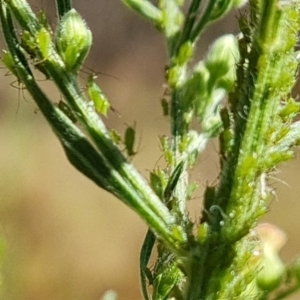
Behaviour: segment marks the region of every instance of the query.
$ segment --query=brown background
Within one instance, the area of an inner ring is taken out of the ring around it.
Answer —
[[[80,300],[84,299],[98,300],[107,289],[115,289],[122,300],[141,299],[139,289],[138,262],[139,251],[146,229],[142,221],[124,205],[96,186],[73,168],[67,161],[60,145],[27,93],[10,86],[15,79],[11,76],[5,76],[6,70],[0,70],[0,215],[3,232],[8,239],[9,248],[4,266],[5,281],[4,300]],[[163,93],[164,67],[166,60],[164,42],[156,30],[122,5],[121,1],[114,0],[108,1],[77,0],[73,3],[87,21],[94,34],[94,45],[86,65],[94,70],[119,77],[115,79],[108,76],[99,76],[99,83],[109,98],[112,104],[121,113],[122,119],[112,113],[106,123],[109,127],[124,131],[126,124],[132,124],[136,121],[140,144],[139,153],[132,162],[146,177],[161,156],[157,136],[168,133],[168,121],[162,115],[159,102]],[[283,260],[290,261],[300,250],[299,233],[300,211],[298,195],[300,191],[299,178],[299,158],[284,164],[271,180],[277,195],[272,204],[272,209],[266,218],[287,232],[289,240],[282,253]],[[201,207],[201,191],[206,184],[214,181],[218,172],[217,153],[217,144],[214,140],[207,151],[202,155],[194,173],[194,178],[198,181],[200,188],[195,199],[191,200],[191,216],[196,216]],[[231,16],[206,32],[198,49],[198,57],[215,37],[227,32],[237,33],[235,16]],[[54,1],[30,1],[35,9],[42,5],[52,15],[51,22],[55,26]],[[53,102],[58,102],[60,97],[48,83],[41,82],[52,96]]]

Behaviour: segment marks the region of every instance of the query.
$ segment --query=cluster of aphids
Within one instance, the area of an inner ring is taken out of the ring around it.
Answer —
[[[65,74],[69,74],[73,78],[77,76],[92,45],[92,33],[85,22],[75,9],[71,9],[62,16],[55,32],[51,28],[44,11],[40,10],[35,14],[31,13],[32,24],[25,25],[16,37],[16,41],[20,50],[27,59],[25,63],[28,67],[28,72],[33,76],[32,72],[28,65],[29,62],[46,77],[46,81],[54,77],[50,70],[55,69]],[[107,116],[108,110],[112,108],[106,96],[96,82],[97,78],[96,73],[92,72],[87,78],[85,90],[88,97],[88,105],[92,107],[100,115]],[[110,134],[113,141],[123,148],[129,158],[136,154],[135,147],[135,136],[136,138],[135,126],[129,126],[127,124],[123,139],[116,130],[111,130]],[[3,63],[10,72],[17,77],[18,82],[23,83],[17,71],[15,59],[9,51],[4,51],[2,58]],[[55,104],[74,124],[78,121],[76,114],[66,101],[61,100]]]

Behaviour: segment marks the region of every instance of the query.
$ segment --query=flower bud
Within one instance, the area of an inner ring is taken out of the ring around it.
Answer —
[[[208,94],[208,84],[210,76],[209,72],[202,61],[196,65],[192,74],[188,80],[186,82],[184,86],[185,93],[184,100],[184,106],[188,106],[192,104],[193,101],[195,104],[196,110],[198,114],[201,114],[204,108],[205,108],[205,104],[206,102],[202,99],[206,99]]]
[[[219,79],[216,83],[216,87],[224,89],[227,92],[229,92],[233,90],[236,80],[236,73],[235,69],[231,68],[227,74]]]
[[[217,79],[227,74],[231,69],[235,69],[236,64],[239,59],[239,53],[237,40],[233,34],[229,34],[221,37],[216,40],[212,46],[208,54],[206,59],[205,64],[207,68],[210,72],[212,77],[216,77],[214,78]]]
[[[60,22],[57,34],[57,38],[56,42],[57,48],[65,64],[67,70],[76,73],[81,66],[90,49],[92,42],[92,35],[85,22],[81,17],[76,11],[75,9],[70,9],[62,18]]]
[[[182,226],[178,225],[175,225],[172,229],[172,234],[174,239],[178,242],[182,243],[186,242],[187,238],[186,234],[183,229]]]
[[[202,119],[202,129],[207,135],[211,137],[215,137],[220,131],[222,127],[222,121],[220,116],[219,109],[220,104],[224,98],[225,94],[224,90],[220,89],[215,89],[211,95],[206,105],[205,110],[200,118]]]
[[[182,65],[183,65],[189,61],[189,60],[192,56],[194,52],[194,44],[189,41],[187,41],[180,47],[178,56],[176,60],[177,60],[177,64]]]
[[[276,253],[272,251],[268,251],[263,254],[265,255],[261,264],[262,268],[257,277],[257,284],[260,289],[265,290],[272,290],[274,289],[280,284],[284,270],[284,264]]]
[[[278,253],[285,243],[286,241],[286,237],[285,233],[278,228],[273,225],[266,223],[258,226],[256,230],[259,236],[261,243],[262,249],[262,256],[261,269],[256,279],[257,284],[260,289],[265,290],[272,290],[276,288],[281,282],[284,271],[284,265],[279,256]]]

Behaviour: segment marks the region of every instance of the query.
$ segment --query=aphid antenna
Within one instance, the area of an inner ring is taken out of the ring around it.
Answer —
[[[162,159],[164,156],[163,152],[158,158],[155,163],[154,168],[156,168],[157,167],[159,163]]]
[[[99,75],[111,78],[116,80],[121,81],[121,79],[116,76],[106,73],[97,71],[96,71],[92,68],[89,67],[85,65],[83,65],[82,69],[81,67],[81,72],[89,76],[93,76],[95,80],[98,78],[98,74]]]
[[[281,179],[271,175],[272,174],[268,174],[268,177],[276,182],[277,182],[281,183],[287,187],[291,188],[289,187],[292,187],[285,181]]]
[[[22,83],[17,77],[16,79],[12,81],[9,85],[13,88],[18,90],[18,102],[17,109],[16,113],[18,113],[20,105],[20,94],[22,90],[22,96],[25,101],[28,102],[24,94],[25,89],[26,90],[25,86]],[[6,69],[8,68],[4,67],[0,67],[0,69],[6,70],[6,74],[5,72],[4,76],[7,77],[15,75],[12,71]]]
[[[17,79],[16,79],[10,83],[10,86],[13,88],[18,90],[18,100],[17,109],[16,113],[18,113],[20,105],[21,100],[20,102],[21,95],[22,93],[22,98],[27,102],[29,102],[27,98],[25,96],[25,91],[26,89],[24,85]],[[10,73],[4,76],[10,76],[14,74]]]

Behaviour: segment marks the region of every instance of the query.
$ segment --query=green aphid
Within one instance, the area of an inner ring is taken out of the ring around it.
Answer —
[[[110,132],[111,139],[112,139],[114,143],[118,145],[121,144],[122,140],[121,136],[120,136],[119,132],[114,129],[113,128]]]
[[[41,63],[49,58],[51,51],[52,43],[51,34],[47,29],[43,27],[39,31],[34,39],[28,31],[24,30],[21,35],[21,47],[25,50],[32,60],[35,67],[49,79],[50,77],[49,73]]]
[[[57,105],[62,112],[74,123],[78,122],[77,121],[77,119],[75,115],[71,109],[68,105],[68,104],[61,100],[60,100],[58,104]]]
[[[11,53],[5,50],[3,50],[4,54],[2,58],[2,61],[7,69],[14,75],[18,78],[18,75],[16,71],[16,66],[12,56]]]
[[[152,188],[156,194],[160,199],[163,199],[164,188],[163,185],[163,181],[161,177],[158,173],[157,175],[155,171],[150,173],[150,183]]]
[[[31,34],[28,31],[24,30],[21,35],[21,45],[22,47],[28,54],[32,59],[44,60],[48,58],[50,54],[51,44],[51,35],[49,31],[45,28],[43,26],[39,31],[35,38],[33,38]],[[40,63],[40,61],[36,61],[36,64]]]
[[[153,277],[151,270],[150,270],[147,266],[144,270],[146,276],[148,280],[148,284],[151,285],[152,285],[154,280]]]
[[[173,289],[176,289],[176,286],[182,282],[182,273],[179,268],[176,262],[174,261],[170,261],[168,262],[164,262],[164,264],[159,271],[159,274],[158,274],[154,276],[153,287],[152,299],[159,299],[163,300],[172,299],[171,295],[173,294]],[[179,295],[181,296],[175,299],[183,299],[182,295]],[[177,287],[177,291],[178,293],[178,289]]]
[[[100,88],[95,81],[97,77],[98,76],[92,75],[91,74],[88,78],[87,83],[87,89],[89,97],[93,102],[95,107],[96,111],[103,115],[107,116],[107,112],[110,107],[110,102],[109,104],[108,100]]]
[[[127,153],[128,156],[132,156],[136,154],[138,152],[134,151],[134,147],[136,136],[136,132],[134,127],[128,126],[125,132],[124,139],[125,149]]]
[[[163,114],[164,116],[168,116],[169,114],[169,105],[168,101],[164,98],[163,97],[161,101],[162,111],[163,109]]]
[[[51,35],[49,31],[45,28],[41,28],[37,36],[37,44],[39,48],[40,54],[42,55],[42,59],[44,60],[48,59],[51,53],[51,48],[52,44]]]
[[[39,55],[40,56],[39,60],[35,62],[35,66],[39,71],[45,75],[47,79],[52,78],[51,77],[48,71],[44,66],[42,63],[47,60],[51,58],[51,52],[53,51],[52,36],[52,32],[50,32],[45,28],[44,27],[40,29],[36,38],[36,46],[38,47]]]
[[[7,74],[8,76],[9,72],[15,76],[16,76],[17,80],[11,83],[11,86],[17,88],[19,91],[22,90],[21,81],[17,72],[17,70],[15,62],[10,52],[3,50],[4,54],[2,58],[1,59],[3,63],[5,66],[9,71]],[[19,108],[19,99],[18,102],[18,106],[17,111]],[[13,84],[17,83],[17,86]]]
[[[20,42],[22,47],[27,53],[30,57],[31,59],[35,59],[36,57],[36,53],[37,47],[36,43],[35,43],[33,38],[29,32],[25,30],[21,32],[20,38]]]
[[[39,47],[39,49],[43,57],[43,59],[47,59],[50,55],[52,46],[52,40],[53,32],[51,27],[47,19],[46,13],[42,10],[39,10],[37,14],[38,20],[39,18],[39,23],[42,24],[42,28],[40,29],[38,34],[37,37],[37,43]]]
[[[52,35],[53,35],[52,29],[48,21],[47,16],[45,12],[46,11],[40,10],[37,13],[37,15],[40,25],[41,23],[43,27]]]

